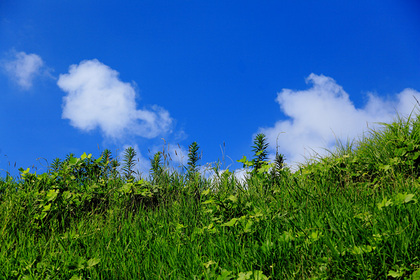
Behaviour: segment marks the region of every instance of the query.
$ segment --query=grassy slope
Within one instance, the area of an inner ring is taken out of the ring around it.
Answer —
[[[38,175],[23,172],[24,180],[18,182],[7,177],[0,182],[0,279],[267,279],[406,279],[420,279],[420,219],[419,200],[420,122],[416,119],[400,119],[350,146],[341,147],[329,156],[305,165],[297,172],[292,173],[285,169],[277,176],[267,173],[257,174],[245,183],[237,182],[233,175],[227,172],[214,181],[197,178],[187,179],[181,174],[164,172],[156,175],[150,183],[145,181],[129,182],[106,171],[106,162],[83,157],[73,160],[48,174]]]

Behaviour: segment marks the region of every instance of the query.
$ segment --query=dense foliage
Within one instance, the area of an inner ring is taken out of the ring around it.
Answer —
[[[55,159],[47,173],[39,174],[21,168],[21,178],[15,179],[8,176],[0,180],[0,279],[298,279],[420,279],[420,213],[418,200],[420,187],[420,118],[398,120],[346,146],[340,145],[329,156],[309,161],[293,173],[284,164],[282,155],[277,152],[274,164],[267,162],[267,143],[264,134],[257,135],[253,145],[254,158],[250,162],[245,157],[239,161],[250,169],[246,179],[238,179],[232,171],[215,168],[213,177],[205,178],[198,173],[199,147],[195,142],[190,146],[188,165],[182,173],[170,168],[164,151],[156,153],[151,160],[150,178],[140,178],[134,169],[135,150],[127,149],[121,163],[106,149],[98,160],[87,154],[75,157],[71,153],[65,160]]]

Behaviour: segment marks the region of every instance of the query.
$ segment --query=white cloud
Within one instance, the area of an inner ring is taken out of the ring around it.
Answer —
[[[82,61],[79,65],[71,65],[69,69],[69,74],[61,74],[57,83],[60,88],[68,94],[63,99],[63,109],[62,118],[70,120],[71,125],[85,131],[90,131],[98,127],[107,136],[113,138],[120,138],[127,134],[136,135],[147,138],[153,138],[164,133],[170,132],[172,125],[172,119],[168,111],[156,105],[154,105],[147,109],[136,109],[136,94],[133,86],[129,83],[122,82],[119,78],[119,73],[95,59]]]
[[[35,77],[41,75],[44,67],[44,63],[41,57],[35,54],[27,54],[24,52],[20,52],[12,51],[12,58],[2,63],[2,66],[11,79],[15,81],[22,89],[27,90],[31,88]]]
[[[413,96],[420,100],[420,93],[412,89],[406,89],[392,98],[386,99],[370,93],[367,95],[368,100],[363,108],[356,108],[345,91],[332,78],[321,75],[311,74],[305,81],[313,85],[307,90],[297,90],[283,89],[276,98],[281,110],[289,119],[277,121],[273,127],[260,128],[259,132],[265,133],[270,143],[270,147],[274,152],[277,142],[280,148],[280,152],[285,154],[288,164],[304,163],[305,157],[309,157],[315,153],[322,155],[326,154],[325,148],[330,149],[334,147],[337,138],[344,142],[348,139],[355,139],[363,134],[367,129],[367,125],[371,128],[375,127],[377,122],[391,122],[396,116],[397,111],[400,116],[406,116],[412,112],[416,105],[416,101]]]

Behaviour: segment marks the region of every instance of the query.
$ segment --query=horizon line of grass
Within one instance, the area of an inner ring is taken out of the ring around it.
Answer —
[[[55,160],[47,173],[37,174],[21,169],[21,180],[0,178],[0,279],[275,279],[420,279],[420,212],[418,204],[420,185],[420,118],[399,118],[391,124],[384,124],[382,130],[372,130],[369,135],[349,145],[339,145],[330,155],[307,162],[294,173],[280,162],[269,163],[264,156],[265,139],[261,134],[254,142],[254,158],[239,160],[251,169],[245,181],[240,181],[228,170],[218,173],[212,178],[205,178],[195,171],[198,155],[197,145],[193,145],[190,172],[169,172],[164,154],[154,154],[150,178],[136,178],[132,175],[130,161],[134,153],[128,153],[123,175],[118,170],[118,163],[106,149],[98,160],[85,153],[79,159],[70,154],[65,160]]]

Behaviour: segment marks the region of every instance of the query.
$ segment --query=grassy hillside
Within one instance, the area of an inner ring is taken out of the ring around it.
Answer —
[[[420,279],[420,212],[418,199],[420,192],[420,118],[398,120],[391,124],[385,124],[381,130],[372,131],[364,138],[331,152],[329,156],[312,160],[294,172],[283,166],[282,155],[277,155],[275,164],[266,163],[266,143],[264,135],[257,136],[253,148],[255,155],[253,161],[244,158],[240,161],[251,170],[246,181],[238,181],[230,171],[218,172],[208,180],[197,173],[198,144],[190,145],[189,162],[185,172],[177,172],[169,169],[165,152],[157,153],[152,160],[152,168],[149,180],[137,178],[133,172],[135,152],[131,149],[126,150],[124,158],[119,162],[106,150],[99,160],[85,154],[79,158],[69,155],[66,159],[54,161],[48,173],[34,174],[22,169],[20,180],[7,177],[0,180],[0,279],[309,279]]]

